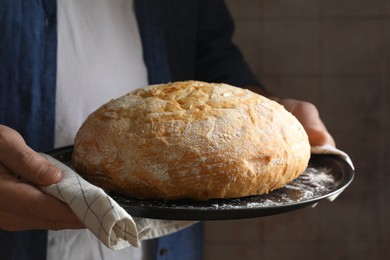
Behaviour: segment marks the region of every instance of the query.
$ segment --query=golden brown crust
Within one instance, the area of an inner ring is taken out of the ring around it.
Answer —
[[[107,190],[135,197],[163,199],[190,198],[200,200],[240,197],[265,193],[283,186],[297,177],[306,169],[310,154],[310,148],[307,135],[299,122],[279,104],[250,91],[223,84],[212,84],[195,81],[185,81],[151,86],[137,90],[115,100],[110,101],[89,116],[80,129],[76,137],[73,158],[75,168],[90,181]]]

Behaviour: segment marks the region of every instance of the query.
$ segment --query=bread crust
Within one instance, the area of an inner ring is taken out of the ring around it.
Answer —
[[[114,191],[127,196],[168,200],[186,198],[198,200],[207,200],[213,198],[234,198],[267,193],[283,186],[299,176],[306,169],[310,156],[310,145],[305,131],[297,119],[279,104],[251,91],[224,84],[208,83],[196,81],[184,81],[150,86],[133,91],[104,105],[89,116],[78,131],[74,145],[73,161],[75,169],[93,183],[108,191]]]

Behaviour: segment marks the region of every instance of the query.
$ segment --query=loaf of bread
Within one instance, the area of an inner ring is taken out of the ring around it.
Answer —
[[[185,198],[204,200],[215,198],[234,198],[267,193],[283,186],[299,176],[306,169],[310,155],[310,147],[306,133],[297,119],[279,104],[251,91],[224,84],[215,84],[196,81],[184,81],[150,86],[133,91],[126,95],[110,101],[91,114],[81,127],[75,139],[73,161],[75,169],[89,181],[106,190],[133,197],[171,200]]]

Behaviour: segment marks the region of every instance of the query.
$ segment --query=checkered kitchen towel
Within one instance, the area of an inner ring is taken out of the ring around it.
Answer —
[[[41,154],[46,158],[55,166],[62,170],[63,178],[59,183],[40,188],[45,192],[55,197],[68,204],[69,206],[77,216],[85,225],[91,231],[108,247],[112,249],[117,250],[130,246],[139,247],[141,239],[147,239],[162,236],[179,230],[196,222],[189,221],[181,221],[159,220],[140,218],[133,218],[119,205],[101,189],[87,182],[69,167],[48,155]]]
[[[354,167],[353,163],[348,154],[341,150],[330,145],[325,145],[323,146],[315,146],[311,147],[311,153],[314,154],[330,154],[335,155],[339,157],[348,163],[354,171]]]

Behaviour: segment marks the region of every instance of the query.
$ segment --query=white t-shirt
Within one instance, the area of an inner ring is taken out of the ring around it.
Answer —
[[[58,0],[58,37],[57,70],[56,116],[55,131],[55,146],[58,147],[73,144],[75,134],[88,115],[110,99],[118,97],[134,89],[147,85],[147,72],[142,53],[142,47],[139,32],[133,7],[133,0]],[[118,251],[113,251],[107,248],[91,233],[87,230],[66,230],[64,231],[49,231],[47,259],[94,259],[142,259],[142,250],[131,247]]]
[[[147,85],[147,71],[143,58],[141,41],[133,7],[133,0],[58,0],[58,42],[57,75],[56,116],[55,146],[61,146],[73,144],[74,137],[81,124],[89,114],[111,99],[116,98],[130,91]]]

